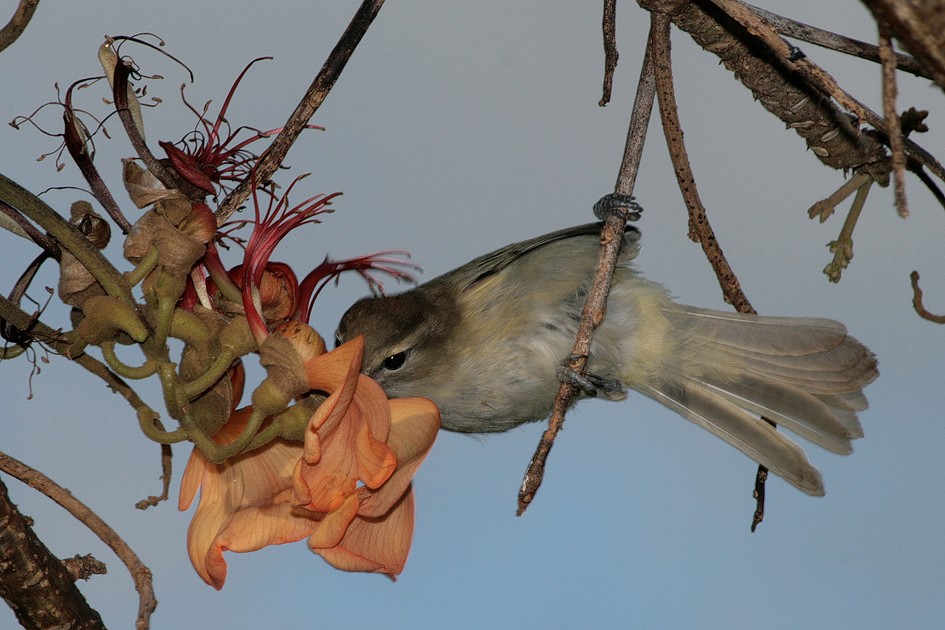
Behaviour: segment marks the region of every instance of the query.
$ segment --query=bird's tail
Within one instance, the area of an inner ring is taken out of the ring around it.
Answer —
[[[848,334],[843,324],[829,319],[767,317],[717,311],[677,305],[664,312],[670,326],[686,340],[674,358],[663,365],[651,379],[634,385],[637,389],[718,436],[803,491],[816,496],[824,493],[821,477],[799,446],[758,416],[762,416],[831,451],[845,455],[852,451],[850,441],[864,435],[856,413],[868,407],[862,389],[878,376],[876,358],[870,350]]]

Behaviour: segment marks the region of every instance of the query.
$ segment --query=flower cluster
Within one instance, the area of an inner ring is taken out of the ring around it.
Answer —
[[[71,225],[38,204],[25,204],[22,212],[57,239],[47,250],[60,262],[60,297],[73,308],[75,329],[63,335],[69,356],[81,356],[89,346],[97,346],[110,371],[128,381],[159,378],[168,416],[179,425],[168,430],[146,403],[135,401],[141,428],[148,437],[164,445],[190,441],[194,447],[182,481],[179,508],[186,511],[201,493],[186,542],[195,568],[206,582],[221,589],[227,572],[223,551],[253,551],[269,545],[307,539],[309,547],[339,569],[397,575],[403,568],[413,533],[413,477],[434,441],[440,422],[436,405],[425,399],[388,399],[377,383],[361,373],[363,342],[360,338],[330,352],[308,321],[314,299],[328,282],[347,270],[359,273],[374,291],[382,289],[376,273],[411,281],[414,265],[398,251],[379,252],[348,260],[327,259],[300,277],[288,264],[270,260],[281,241],[293,230],[318,222],[340,193],[312,196],[298,204],[289,201],[302,176],[277,195],[273,182],[257,183],[258,158],[248,145],[280,132],[229,126],[225,116],[244,69],[213,122],[188,104],[199,120],[196,130],[179,143],[159,142],[168,159],[155,159],[145,141],[143,112],[137,98],[145,92],[131,83],[142,76],[132,61],[119,55],[117,46],[135,38],[108,38],[100,53],[115,109],[138,156],[124,161],[123,182],[132,202],[143,211],[135,222],[128,221],[97,173],[89,134],[73,104],[73,85],[63,101],[64,143],[100,203],[126,235],[122,252],[134,269],[121,273],[100,250],[107,244],[108,223],[83,202],[74,206]],[[252,188],[255,219],[219,225],[222,219],[212,206],[226,191],[224,182]],[[252,388],[251,404],[238,409],[246,380],[244,362],[256,353],[266,376]],[[117,345],[135,345],[145,358],[137,365],[115,352]],[[243,249],[236,265],[223,262],[228,240]],[[249,225],[253,231],[244,240],[236,233]]]
[[[195,448],[183,476],[179,508],[188,509],[199,487],[201,495],[188,535],[188,550],[196,570],[207,583],[221,589],[227,572],[222,551],[250,552],[269,545],[298,541],[307,537],[309,547],[334,566],[343,570],[377,572],[396,576],[404,566],[413,532],[413,494],[410,481],[434,441],[439,425],[439,412],[430,400],[414,398],[388,400],[376,382],[359,373],[363,346],[359,338],[328,353],[318,354],[325,347],[315,331],[295,321],[274,333],[289,336],[301,355],[309,388],[329,394],[307,421],[302,442],[276,439],[256,450],[214,465]],[[215,437],[222,442],[232,441],[245,427],[253,407],[236,410]]]

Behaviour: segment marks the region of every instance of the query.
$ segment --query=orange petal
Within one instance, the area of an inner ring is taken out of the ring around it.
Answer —
[[[359,337],[342,345],[330,352],[315,357],[305,362],[306,374],[312,389],[328,392],[333,392],[340,388],[343,382],[356,377],[360,371],[363,355],[363,337]]]
[[[306,434],[303,460],[295,471],[296,497],[309,509],[320,512],[333,512],[356,490],[359,482],[370,488],[379,488],[393,473],[397,464],[396,457],[385,443],[389,435],[390,411],[386,395],[376,383],[359,373],[362,343],[349,344],[305,363],[320,368],[310,373],[310,384],[320,379],[326,388],[338,386],[312,416]],[[337,353],[340,358],[326,359]],[[343,375],[338,370],[347,370]]]
[[[363,499],[358,515],[375,518],[384,515],[408,488],[414,475],[432,446],[440,428],[440,412],[432,401],[421,398],[402,398],[389,400],[392,417],[392,422],[388,445],[397,459],[397,469],[382,487],[375,490],[365,487],[358,490]]]
[[[268,545],[301,540],[311,534],[315,527],[317,515],[294,509],[291,502],[292,472],[302,453],[302,445],[276,440],[264,447],[234,458],[222,464],[211,464],[195,449],[183,477],[179,507],[187,509],[199,486],[200,499],[188,531],[187,547],[192,563],[200,576],[215,588],[221,588],[227,575],[223,551],[252,551]],[[235,412],[216,438],[223,443],[231,442],[246,423],[251,407]]]
[[[336,568],[348,571],[375,572],[387,574],[393,578],[403,570],[411,544],[414,522],[414,502],[412,489],[409,487],[385,518],[381,520],[356,517],[348,527],[345,536],[339,545],[326,549],[315,549],[326,561]]]
[[[315,550],[333,547],[339,544],[357,513],[359,502],[356,494],[349,495],[339,508],[325,515],[309,538],[308,543],[309,547]]]

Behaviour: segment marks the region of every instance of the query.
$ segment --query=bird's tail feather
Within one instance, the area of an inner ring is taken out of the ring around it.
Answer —
[[[665,313],[673,329],[685,333],[686,342],[674,358],[659,369],[658,376],[638,390],[720,437],[808,494],[824,494],[820,475],[798,445],[758,417],[764,417],[833,452],[844,454],[852,452],[850,441],[864,435],[856,414],[868,406],[861,389],[878,376],[875,355],[849,334],[841,323],[826,319],[767,317],[723,312],[681,306]]]

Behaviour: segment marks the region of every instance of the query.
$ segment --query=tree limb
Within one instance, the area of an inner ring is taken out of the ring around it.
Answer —
[[[5,484],[0,480],[0,595],[11,608],[22,626],[29,629],[52,628],[68,628],[78,630],[99,630],[105,627],[99,614],[89,606],[66,566],[42,542],[33,531],[27,518],[23,516],[11,501]]]
[[[45,475],[14,458],[0,451],[0,470],[15,477],[48,497],[65,509],[98,536],[105,544],[111,548],[128,569],[139,594],[139,609],[136,624],[137,630],[146,630],[149,626],[150,616],[157,604],[154,594],[150,570],[141,561],[126,542],[109,526],[89,508],[70,493]],[[88,625],[80,627],[105,627]]]
[[[10,46],[22,33],[28,25],[40,0],[20,0],[16,10],[10,20],[0,31],[0,51]]]

